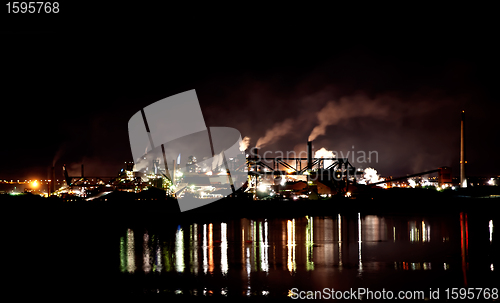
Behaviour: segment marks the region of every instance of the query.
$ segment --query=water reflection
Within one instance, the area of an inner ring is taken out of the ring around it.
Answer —
[[[493,220],[490,220],[488,226],[489,224],[489,239],[490,243],[492,242],[493,228]]]
[[[339,269],[342,270],[343,261],[342,260],[342,219],[340,215],[339,213],[337,218],[338,224],[338,255],[339,261],[338,266],[339,264]]]
[[[214,268],[213,253],[213,225],[211,222],[208,226],[208,253],[209,251],[208,258],[208,269],[209,273],[213,273]]]
[[[314,218],[312,217],[307,217],[306,234],[306,239],[305,243],[307,252],[306,253],[306,269],[309,270],[314,270],[313,254],[314,244],[313,240],[314,238]]]
[[[167,242],[164,242],[163,250],[164,264],[164,270],[168,272],[173,271],[174,267],[174,256],[172,246],[172,244]]]
[[[363,270],[362,262],[361,245],[362,240],[361,239],[361,222],[360,213],[358,213],[358,273],[359,271],[358,275],[362,275],[361,274]]]
[[[260,268],[261,270],[266,272],[266,274],[269,270],[268,249],[269,245],[268,244],[268,223],[266,219],[263,223],[259,221],[259,244],[258,242],[259,250],[259,258],[261,262],[260,264]],[[263,230],[264,227],[264,232]]]
[[[250,296],[251,292],[250,275],[251,271],[250,254],[250,248],[248,247],[246,247],[245,255],[246,259],[245,258],[247,281],[247,290],[246,295],[249,296]]]
[[[120,237],[120,271],[125,273],[127,264],[126,253],[126,246],[125,239],[124,237]]]
[[[467,262],[468,256],[468,222],[467,213],[460,212],[460,227],[461,231],[460,232],[461,240],[460,242],[461,246],[461,250],[462,270],[463,274],[464,286],[468,286],[467,278],[468,260]]]
[[[493,220],[489,220],[488,224],[489,230],[489,240],[490,244],[492,244],[493,238]],[[494,265],[492,262],[490,265],[490,271],[494,271]]]
[[[193,224],[189,226],[190,232],[189,254],[190,256],[190,271],[195,274],[199,273],[198,272],[198,252],[197,254],[198,248],[198,226],[195,222]]]
[[[148,230],[146,230],[143,236],[143,266],[142,268],[145,273],[146,273],[150,272],[151,268],[150,261],[150,251],[148,243],[149,241],[149,235],[147,231]]]
[[[136,270],[135,259],[134,237],[134,235],[133,230],[129,229],[127,231],[127,269],[130,274]]]
[[[336,235],[335,226],[334,221],[332,217],[326,217],[322,218],[318,217],[314,217],[313,224],[313,229],[312,233],[314,242],[311,251],[313,256],[311,262],[314,262],[315,268],[326,267],[335,265],[335,260],[334,247],[336,243],[334,235]],[[300,260],[305,260],[301,255]]]
[[[469,266],[469,219],[467,213],[447,217],[399,216],[379,216],[357,213],[353,215],[339,214],[332,216],[310,216],[281,219],[240,219],[221,222],[210,222],[182,224],[173,228],[153,231],[126,229],[116,241],[119,245],[119,270],[124,273],[175,274],[179,277],[197,276],[203,279],[204,286],[196,288],[187,283],[186,288],[178,287],[170,291],[182,294],[227,295],[237,293],[244,296],[265,295],[273,296],[277,290],[269,285],[301,285],[310,289],[316,287],[358,287],[360,282],[377,284],[399,272],[410,272],[431,273],[431,280],[441,276],[448,279],[457,279],[456,272],[461,270],[460,282],[464,287],[470,283],[468,274]],[[493,252],[495,241],[493,234],[493,219],[481,222],[483,235],[474,236],[483,238]],[[484,264],[484,269],[494,274],[494,258]],[[136,232],[143,235],[135,240]],[[372,279],[379,274],[381,279]],[[164,284],[166,290],[171,286]]]
[[[158,237],[154,240],[155,246],[155,257],[153,269],[154,272],[162,272],[163,269],[161,251],[161,246],[159,242],[160,242]]]
[[[287,268],[290,273],[294,272],[296,267],[295,258],[295,219],[291,220],[287,220],[287,224]]]
[[[410,229],[409,233],[410,241],[413,242],[426,242],[430,241],[430,226],[428,222],[427,225],[423,219],[421,222],[413,221],[409,222]]]
[[[120,272],[127,272],[132,273],[136,270],[135,261],[134,236],[132,229],[127,229],[126,237],[120,237]]]
[[[225,223],[221,223],[221,272],[225,275],[227,274],[228,270],[228,261],[227,252],[228,248],[227,237],[227,224]]]
[[[183,272],[184,270],[184,247],[183,230],[179,224],[175,237],[175,270],[178,272]]]
[[[430,270],[432,269],[431,262],[394,262],[394,269],[399,270]],[[446,262],[444,270],[449,269],[449,267],[447,268]]]

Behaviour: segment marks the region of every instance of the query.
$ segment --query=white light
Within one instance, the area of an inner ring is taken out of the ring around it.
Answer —
[[[258,190],[262,192],[266,191],[267,190],[267,186],[265,184],[261,184],[258,186]]]
[[[489,222],[489,236],[490,242],[492,242],[493,226],[493,222],[491,219]]]

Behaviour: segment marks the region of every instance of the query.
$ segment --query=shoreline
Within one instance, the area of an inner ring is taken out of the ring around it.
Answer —
[[[0,195],[0,201],[4,216],[17,219],[18,223],[37,224],[64,222],[71,224],[78,222],[115,223],[119,225],[142,224],[151,225],[174,224],[189,221],[203,221],[248,218],[285,218],[305,216],[332,216],[341,213],[346,215],[359,213],[375,215],[422,214],[430,215],[437,214],[448,214],[464,212],[479,213],[491,213],[491,216],[497,216],[494,207],[500,204],[500,197],[485,198],[459,195],[449,192],[435,192],[419,189],[387,190],[360,194],[350,198],[336,197],[320,200],[298,200],[294,201],[272,200],[253,200],[245,198],[225,198],[201,207],[181,213],[176,199],[152,195],[148,197],[144,194],[119,193],[107,195],[106,201],[65,201],[57,197],[45,198],[31,195],[17,196]]]

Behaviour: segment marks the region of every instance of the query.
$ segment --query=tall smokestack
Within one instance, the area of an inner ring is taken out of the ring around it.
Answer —
[[[308,161],[307,165],[308,169],[312,169],[312,162],[313,164],[312,157],[312,141],[308,141],[307,144],[307,148],[308,156],[307,154],[308,160],[306,161]]]
[[[81,176],[83,180],[84,177],[84,164],[82,164],[81,167]]]
[[[50,193],[54,193],[55,189],[55,169],[54,165],[51,169],[51,175],[50,179],[51,177],[50,186]]]
[[[461,140],[460,161],[460,186],[463,188],[467,187],[467,184],[465,172],[465,166],[466,162],[465,157],[465,134],[464,130],[465,126],[465,115],[464,111],[462,111],[461,120]]]
[[[254,147],[251,151],[250,157],[251,157],[255,158],[256,162],[255,163],[260,159],[259,156],[259,149],[258,147]],[[254,171],[256,172],[258,167],[256,163],[254,166]]]
[[[65,163],[64,165],[63,163],[63,172],[64,178],[66,182],[66,183],[69,187],[72,183],[71,180],[71,178],[69,178],[68,173],[66,167]]]
[[[251,156],[258,156],[259,152],[259,148],[258,147],[254,147],[251,152]]]

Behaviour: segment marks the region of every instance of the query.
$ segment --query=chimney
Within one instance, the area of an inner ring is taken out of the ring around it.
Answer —
[[[84,164],[82,164],[81,167],[81,176],[83,180],[84,177]]]
[[[50,189],[50,193],[54,193],[55,189],[55,169],[54,165],[51,169],[51,174]]]
[[[255,159],[254,166],[254,170],[256,173],[258,168],[257,161],[261,160],[260,159],[259,154],[259,148],[257,147],[255,147],[251,149],[250,157]]]
[[[308,141],[307,144],[307,161],[308,161],[307,165],[308,169],[312,169],[312,163],[313,165],[312,156],[313,158],[312,151],[312,141]]]
[[[71,184],[71,179],[68,175],[68,170],[67,172],[66,166],[67,165],[63,164],[63,172],[64,178],[66,182],[66,183],[69,187]]]
[[[257,157],[259,153],[259,149],[258,147],[254,147],[251,151],[250,157],[251,156],[255,156]]]
[[[465,115],[464,111],[462,111],[461,120],[461,139],[460,160],[460,186],[463,188],[467,187],[467,183],[465,173],[465,166],[466,162],[465,157],[465,130],[464,132],[465,124]]]

